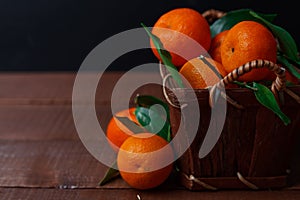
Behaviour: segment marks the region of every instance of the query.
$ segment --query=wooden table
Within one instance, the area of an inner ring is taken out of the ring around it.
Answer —
[[[161,199],[165,200],[170,199],[232,199],[300,199],[300,185],[299,172],[296,172],[296,183],[290,187],[274,191],[237,191],[195,192],[189,191],[178,184],[173,175],[162,185],[158,188],[146,191],[141,191],[130,188],[123,180],[119,178],[103,186],[98,186],[98,182],[103,176],[107,168],[92,156],[83,145],[77,134],[72,115],[72,91],[74,79],[77,74],[70,72],[35,72],[27,73],[0,73],[0,195],[0,199],[6,200],[11,199],[70,199],[74,200],[81,199],[139,199]],[[101,81],[108,82],[102,90],[108,98],[98,98],[100,94],[96,94],[96,107],[100,117],[100,123],[104,128],[111,116],[109,98],[115,81],[122,74],[117,72],[106,73]],[[155,95],[162,98],[161,89],[159,85],[149,85],[139,89],[138,93]],[[295,166],[300,168],[299,159],[295,159]]]

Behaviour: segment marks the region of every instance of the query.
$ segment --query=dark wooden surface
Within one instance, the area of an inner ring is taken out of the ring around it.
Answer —
[[[78,137],[72,115],[72,90],[75,74],[68,72],[22,73],[0,73],[0,199],[6,200],[11,199],[70,199],[74,200],[81,199],[139,199],[164,199],[238,199],[300,199],[299,161],[297,152],[294,159],[295,167],[294,177],[295,183],[290,187],[274,191],[251,191],[239,190],[233,191],[202,192],[189,191],[178,184],[175,174],[171,176],[165,183],[156,189],[141,191],[130,188],[123,180],[119,178],[103,186],[98,186],[98,182],[103,176],[107,168],[92,156],[86,149]],[[100,123],[104,129],[111,116],[109,99],[115,81],[122,74],[115,72],[105,74],[102,80],[105,85],[101,90],[101,94],[96,95],[96,108],[99,115]],[[161,88],[157,85],[148,85],[139,89],[138,93],[155,95],[161,97]],[[107,98],[103,98],[103,93],[107,94]]]

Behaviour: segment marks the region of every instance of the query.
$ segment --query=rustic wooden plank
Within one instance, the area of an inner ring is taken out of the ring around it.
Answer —
[[[0,105],[0,139],[5,140],[34,140],[38,141],[47,140],[65,140],[69,139],[72,140],[78,140],[77,130],[76,130],[72,112],[72,105]],[[96,113],[101,127],[104,132],[108,123],[108,122],[112,116],[111,109],[109,105],[102,105],[98,104],[100,105],[96,105]]]
[[[5,140],[38,140],[61,139],[78,139],[77,133],[75,128],[74,123],[72,116],[71,106],[57,105],[41,105],[37,106],[31,105],[15,105],[5,106],[1,105],[0,108],[0,139]]]
[[[13,98],[29,98],[27,99],[36,98],[58,98],[56,97],[65,98],[70,98],[72,90],[69,89],[72,88],[74,79],[76,74],[69,72],[51,72],[47,73],[43,72],[13,73],[4,73],[6,72],[0,74],[0,97]]]
[[[63,140],[41,141],[19,141],[1,140],[0,143],[0,187],[7,187],[50,188],[63,188],[61,189],[80,188],[131,188],[119,177],[103,186],[98,186],[99,181],[102,179],[108,167],[101,163],[88,152],[80,141]],[[182,188],[174,181],[176,176],[172,175],[163,186],[165,188]],[[98,149],[101,149],[100,144]]]
[[[103,186],[99,187],[98,183],[108,168],[95,159],[85,148],[81,141],[69,140],[34,141],[33,141],[21,141],[0,140],[0,161],[1,165],[0,170],[0,187],[28,187],[59,188],[126,188],[130,188],[120,177]],[[171,190],[182,188],[179,184],[174,173],[162,187]],[[292,189],[297,189],[300,187],[295,185]]]
[[[178,199],[208,199],[206,200],[213,199],[230,199],[232,200],[237,199],[241,199],[242,196],[244,200],[251,199],[298,199],[300,196],[300,192],[287,192],[289,193],[281,192],[260,192],[256,193],[250,192],[243,192],[239,191],[231,192],[227,191],[227,192],[212,193],[208,192],[191,192],[187,190],[179,190],[169,191],[165,190],[163,191],[159,190],[145,191],[130,190],[122,191],[117,190],[117,192],[110,190],[108,191],[106,190],[100,193],[94,190],[92,194],[90,191],[81,193],[80,196],[83,199],[99,198],[110,199],[138,199],[137,194],[142,200],[151,199],[171,200]]]
[[[22,74],[0,74],[0,82],[4,83],[0,85],[0,138],[5,139],[33,139],[37,140],[42,139],[76,139],[77,135],[74,125],[72,113],[72,101],[71,96],[74,73],[49,73],[36,73]],[[95,95],[97,97],[102,96],[98,99],[96,98],[96,109],[99,120],[104,129],[111,116],[110,97],[113,89],[111,84],[106,84],[103,90]],[[132,94],[129,100],[131,106],[133,106],[133,99],[138,94],[142,94],[153,95],[159,98],[162,98],[161,86],[157,85],[146,85],[139,88]],[[107,73],[104,77],[104,82],[108,81],[112,82],[121,75],[118,73]],[[122,94],[119,94],[118,99],[123,100]],[[102,93],[107,94],[103,97]],[[79,104],[84,104],[84,101]],[[139,76],[143,78],[144,75]]]
[[[293,162],[294,166],[292,171],[296,183],[292,187],[277,191],[240,191],[192,192],[179,185],[174,174],[161,187],[147,191],[132,190],[120,177],[100,188],[97,184],[103,176],[108,167],[96,160],[87,150],[79,139],[74,124],[72,113],[72,90],[75,74],[67,72],[63,73],[0,73],[0,195],[0,199],[123,199],[137,199],[137,193],[143,199],[194,199],[198,198],[207,199],[300,199],[300,175],[299,147],[296,148]],[[107,73],[99,83],[105,83],[96,94],[96,109],[100,124],[104,130],[111,116],[110,103],[111,93],[118,77],[120,77],[121,73]],[[137,94],[148,94],[162,97],[161,87],[157,85],[147,85],[140,88],[132,94],[132,98]],[[142,78],[151,74],[141,75]],[[121,94],[116,97],[122,98]]]
[[[53,187],[57,188],[88,187],[96,187],[98,182],[103,175],[106,169],[106,167],[89,154],[83,145],[80,141],[61,140],[57,141],[2,141],[0,143],[0,175],[0,186],[5,187]]]
[[[103,186],[99,187],[98,183],[103,176],[108,167],[102,164],[98,161],[88,152],[80,141],[71,140],[33,141],[6,141],[2,140],[0,143],[0,161],[1,165],[0,170],[0,187],[10,187],[65,188],[119,188],[130,188],[120,177]],[[162,188],[172,190],[182,188],[179,184],[174,173],[162,187]],[[290,189],[299,189],[299,185],[295,185]]]
[[[217,199],[222,200],[241,200],[239,199],[248,200],[280,200],[285,199],[292,200],[296,200],[300,198],[300,191],[260,191],[256,192],[250,191],[229,191],[207,192],[191,192],[187,190],[181,190],[165,191],[159,190],[141,191],[133,189],[125,189],[127,190],[119,189],[77,189],[73,190],[69,189],[35,189],[13,188],[0,188],[0,199],[5,199],[16,200],[20,199],[25,200],[39,199],[48,200],[56,199],[63,200],[68,200],[70,199],[75,200],[96,199],[107,200],[116,199],[120,200],[125,199],[137,199],[145,200],[149,199],[164,200],[185,199],[186,200],[200,199],[211,200]]]
[[[0,105],[25,105],[32,104],[38,105],[49,104],[71,104],[74,81],[76,77],[76,73],[72,72],[39,72],[23,73],[0,73]],[[105,72],[98,83],[95,102],[101,103],[106,102],[108,105],[110,102],[111,94],[114,89],[115,85],[124,72]],[[154,72],[144,73],[139,72],[128,75],[128,84],[134,84],[136,80],[156,79],[159,79],[159,74]],[[133,96],[137,93],[152,94],[161,96],[162,92],[160,87],[149,84],[148,85],[142,86],[133,95]],[[95,76],[90,71],[82,76],[86,84],[89,84],[90,78]],[[121,98],[123,97],[117,94],[117,98]]]

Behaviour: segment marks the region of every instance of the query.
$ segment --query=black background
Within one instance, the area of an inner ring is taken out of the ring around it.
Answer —
[[[77,71],[81,63],[91,50],[101,42],[109,37],[122,31],[134,28],[139,28],[141,21],[148,26],[152,26],[161,14],[178,7],[188,7],[193,8],[201,12],[212,8],[221,10],[226,12],[231,10],[243,8],[250,8],[257,12],[278,14],[275,23],[288,31],[296,41],[298,47],[300,43],[299,32],[299,10],[296,5],[287,1],[236,1],[230,0],[226,1],[214,0],[150,0],[152,1],[140,0],[125,1],[123,0],[109,0],[105,1],[95,0],[0,0],[0,70],[5,71]],[[156,61],[151,52],[146,50],[122,57],[111,65],[110,70],[124,70],[133,65]]]

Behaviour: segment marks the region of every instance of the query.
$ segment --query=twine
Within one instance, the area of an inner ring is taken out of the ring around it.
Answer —
[[[206,183],[192,175],[188,175],[184,173],[182,173],[187,180],[194,182],[198,184],[204,188],[210,190],[214,190],[212,191],[218,190],[218,188]],[[258,190],[260,188],[243,177],[241,173],[239,172],[237,172],[237,177],[239,181],[245,185],[250,189],[254,190]]]
[[[286,87],[284,91],[291,97],[299,104],[300,104],[300,97],[295,93],[291,90],[287,88]]]
[[[275,63],[272,62],[267,60],[258,59],[246,63],[235,69],[227,75],[211,88],[210,97],[209,102],[211,106],[214,106],[214,102],[213,100],[215,92],[217,89],[234,82],[234,81],[238,80],[239,77],[249,72],[253,69],[256,69],[265,67],[275,73],[277,77],[276,77],[275,81],[273,81],[271,88],[272,91],[274,95],[277,95],[279,91],[284,91],[286,83],[285,68],[281,67]]]
[[[261,68],[265,67],[275,73],[277,77],[273,82],[271,86],[271,90],[275,96],[280,98],[281,102],[284,102],[282,92],[284,92],[294,99],[298,103],[300,104],[300,97],[295,93],[289,89],[286,88],[286,81],[285,68],[281,67],[275,63],[265,60],[258,59],[248,62],[241,66],[237,68],[231,72],[212,87],[208,87],[210,95],[209,102],[210,106],[215,106],[213,101],[216,90],[219,90],[222,97],[226,99],[230,104],[239,109],[245,109],[245,107],[234,100],[221,90],[219,89],[224,87],[224,86],[234,82],[239,79],[238,78],[244,74],[249,72],[253,69]],[[161,64],[160,71],[161,75],[163,78],[163,93],[168,103],[172,106],[176,108],[181,108],[172,102],[166,90],[166,84],[168,80],[171,76],[171,74],[164,75],[164,73]]]
[[[237,171],[237,176],[240,181],[251,189],[256,190],[260,189],[255,185],[247,180],[238,172]]]
[[[211,190],[217,190],[217,188],[206,183],[200,180],[192,175],[190,175],[188,176],[187,174],[183,173],[183,174],[185,177],[186,178],[189,180],[197,183],[206,189]]]
[[[168,94],[166,90],[166,84],[169,78],[171,78],[171,74],[164,75],[163,70],[162,72],[161,66],[160,71],[161,75],[163,78],[163,82],[162,80],[163,88],[162,86],[163,92],[163,93],[167,102],[172,106],[176,108],[180,108],[181,107],[173,103],[170,99]],[[221,92],[221,96],[225,99],[231,104],[235,107],[239,109],[245,109],[245,107],[241,105],[231,98],[225,93],[222,90]],[[208,87],[209,90],[212,87]]]
[[[166,84],[167,80],[171,77],[171,74],[166,74],[168,75],[164,76],[162,84],[163,84],[163,93],[165,97],[167,102],[172,106],[176,108],[180,108],[181,107],[175,104],[170,100],[166,90]]]

